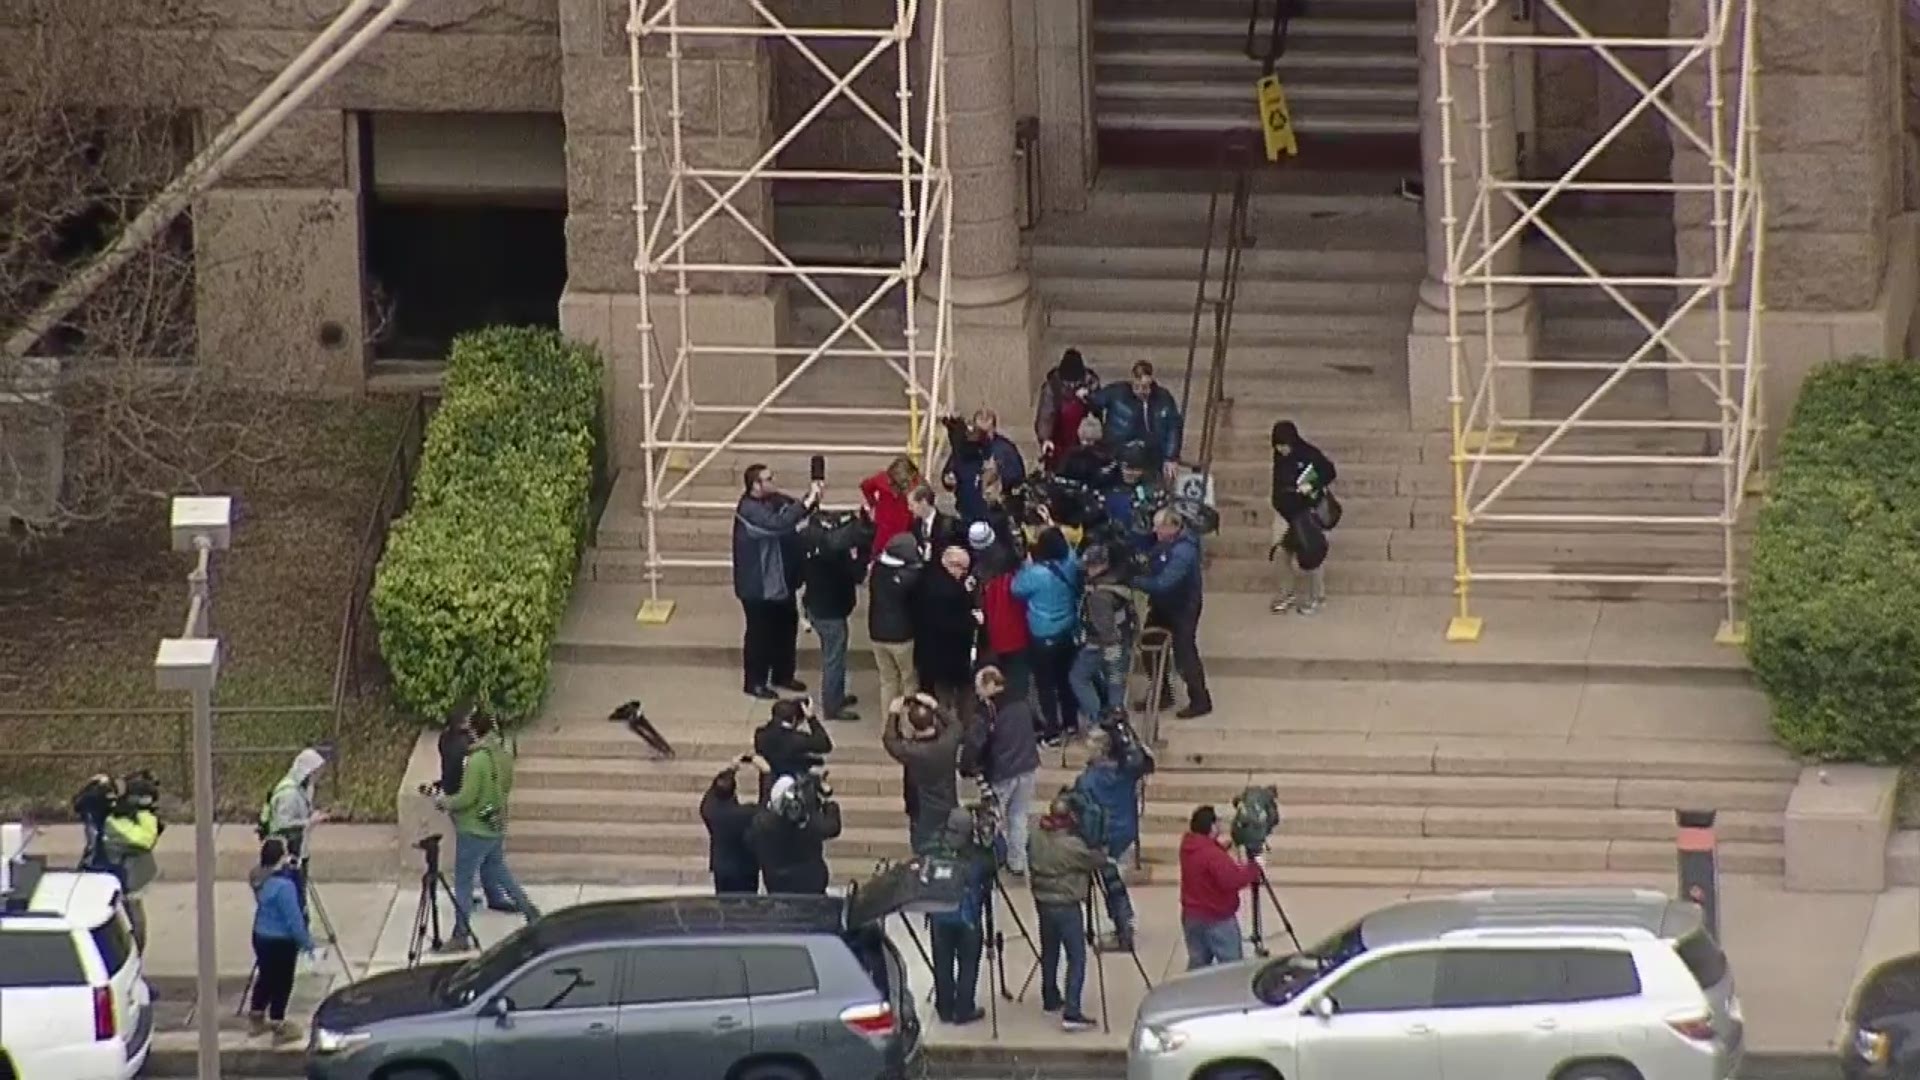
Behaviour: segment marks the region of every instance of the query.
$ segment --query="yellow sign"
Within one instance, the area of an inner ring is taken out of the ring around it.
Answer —
[[[1299,152],[1298,143],[1285,93],[1277,76],[1267,75],[1257,82],[1257,97],[1267,156],[1270,161],[1279,161],[1283,153],[1289,156],[1297,156]]]

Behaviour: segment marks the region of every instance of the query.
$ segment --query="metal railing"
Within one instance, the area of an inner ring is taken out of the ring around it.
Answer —
[[[369,601],[373,578],[391,524],[407,506],[418,469],[428,408],[425,398],[415,396],[389,460],[380,496],[369,516],[363,534],[350,593],[342,615],[329,701],[306,704],[216,706],[212,711],[216,721],[243,717],[326,718],[328,736],[338,748],[343,718],[364,685],[364,676],[378,661]],[[169,760],[178,770],[183,795],[191,784],[192,708],[184,704],[169,706],[0,709],[0,733],[11,725],[42,723],[69,724],[116,719],[145,719],[154,733],[166,733],[166,739],[121,746],[29,750],[18,737],[0,734],[7,761],[103,762]],[[215,746],[215,760],[269,756],[289,758],[309,744]],[[336,785],[345,762],[338,759],[329,773]]]
[[[1209,200],[1206,237],[1197,282],[1181,396],[1181,415],[1191,419],[1192,392],[1203,324],[1211,318],[1212,340],[1202,400],[1199,448],[1194,463],[1202,474],[1210,474],[1219,423],[1230,406],[1225,390],[1234,312],[1245,246],[1249,241],[1252,171],[1244,163],[1230,174],[1232,182],[1216,187]],[[1222,195],[1228,196],[1226,231],[1216,282],[1214,260],[1216,245],[1222,243],[1220,232]]]

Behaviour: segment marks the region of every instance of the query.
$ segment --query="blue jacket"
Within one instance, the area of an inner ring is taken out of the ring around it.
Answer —
[[[956,508],[967,524],[986,519],[988,507],[981,488],[982,474],[986,458],[966,458],[951,452],[943,468],[943,475],[953,476]],[[997,466],[1003,491],[1011,491],[1023,483],[1025,478],[1024,462],[1016,446],[1004,436],[996,433],[988,444],[988,454]]]
[[[1025,602],[1029,632],[1035,640],[1057,639],[1068,635],[1078,626],[1080,593],[1083,586],[1083,574],[1077,556],[1070,549],[1065,558],[1054,563],[1030,562],[1017,572],[1011,585],[1013,595]]]
[[[749,495],[742,497],[737,506],[732,529],[732,579],[737,598],[749,601],[777,601],[792,598],[800,566],[797,557],[797,528],[807,513],[807,506],[800,501],[782,495],[759,500]]]
[[[1148,594],[1152,602],[1163,609],[1182,610],[1198,605],[1202,597],[1203,584],[1200,545],[1198,539],[1189,531],[1183,529],[1171,539],[1156,544],[1148,555],[1148,575],[1134,582],[1134,587]]]
[[[277,940],[294,940],[302,951],[311,951],[313,943],[299,905],[298,886],[291,871],[282,870],[263,877],[256,890],[257,907],[252,932],[255,937]]]
[[[1183,420],[1173,395],[1163,386],[1156,383],[1145,403],[1133,392],[1131,382],[1121,381],[1107,384],[1089,396],[1089,406],[1103,418],[1103,442],[1115,448],[1132,443],[1144,443],[1155,458],[1154,464],[1179,459],[1183,442]]]
[[[1138,785],[1141,777],[1128,771],[1116,761],[1106,759],[1090,763],[1076,779],[1075,788],[1105,810],[1107,825],[1106,849],[1109,855],[1116,858],[1138,840]]]
[[[1104,493],[1103,507],[1110,521],[1119,527],[1131,546],[1143,553],[1154,545],[1150,529],[1143,531],[1136,520],[1136,508],[1143,500],[1142,495],[1143,491],[1151,495],[1154,486],[1144,481],[1138,485],[1128,485],[1120,481]]]

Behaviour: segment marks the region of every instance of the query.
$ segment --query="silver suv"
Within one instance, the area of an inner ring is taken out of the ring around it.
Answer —
[[[1445,1080],[1725,1080],[1736,1072],[1742,1053],[1743,1021],[1725,957],[1704,929],[1700,908],[1656,892],[1620,889],[1483,891],[1405,902],[1376,911],[1301,954],[1210,969],[1172,980],[1151,992],[1140,1008],[1129,1047],[1129,1080],[1358,1080],[1423,1077]]]

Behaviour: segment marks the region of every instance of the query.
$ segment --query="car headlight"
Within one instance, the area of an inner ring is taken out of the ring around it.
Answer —
[[[1889,1058],[1890,1040],[1886,1034],[1863,1028],[1856,1028],[1853,1035],[1852,1044],[1853,1054],[1871,1064],[1878,1065],[1885,1064]]]
[[[1180,1030],[1162,1026],[1146,1025],[1141,1027],[1136,1047],[1142,1054],[1165,1054],[1177,1051],[1188,1042],[1188,1034]]]
[[[362,1031],[344,1032],[335,1032],[322,1027],[316,1027],[313,1032],[311,1045],[314,1052],[320,1054],[332,1054],[339,1053],[370,1041],[372,1037],[371,1033]]]

